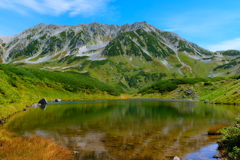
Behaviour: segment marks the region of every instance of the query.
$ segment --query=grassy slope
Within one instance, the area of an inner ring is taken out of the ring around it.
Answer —
[[[196,83],[178,84],[177,83],[177,87],[173,87],[171,90],[172,85],[169,87],[170,89],[167,88],[166,91],[161,91],[163,92],[159,93],[159,87],[162,88],[161,84],[156,83],[151,86],[140,91],[139,93],[143,94],[143,97],[154,98],[158,97],[159,98],[168,98],[170,99],[174,97],[174,98],[179,99],[194,99],[199,100],[208,101],[212,103],[226,103],[233,104],[235,103],[240,104],[240,79],[234,79],[230,78],[228,79],[216,78],[212,79],[208,78],[209,79],[201,79],[203,80]],[[191,95],[188,95],[189,92],[191,92]]]
[[[52,72],[34,69],[15,67],[10,65],[0,64],[0,72],[1,76],[0,83],[0,120],[17,111],[21,110],[27,106],[37,102],[44,97],[49,100],[59,98],[66,100],[97,99],[102,98],[117,98],[111,95],[119,95],[118,91],[113,87],[105,84],[93,78],[74,73]],[[240,103],[240,84],[238,79],[218,79],[205,79],[196,83],[179,84],[171,89],[166,92],[159,93],[154,91],[147,92],[142,97],[161,98],[173,98],[182,99],[183,97],[189,99],[207,100],[211,102],[222,103]],[[134,71],[129,70],[129,72],[124,73],[126,77],[130,74],[134,75]],[[135,76],[140,78],[136,80],[141,82],[141,78],[148,78],[145,76],[137,75]],[[107,68],[109,69],[107,73],[111,71],[114,72],[109,65],[109,63],[106,63]],[[108,75],[101,74],[103,79],[107,79]],[[122,85],[127,83],[123,77],[122,81]],[[154,82],[151,78],[146,85]],[[187,95],[188,91],[192,92],[191,95]],[[93,68],[91,73],[95,73]],[[131,82],[136,79],[130,79]]]
[[[26,107],[26,105],[30,105],[37,102],[44,97],[49,100],[59,98],[67,100],[93,99],[104,98],[114,98],[114,96],[119,95],[118,91],[113,87],[110,86],[90,77],[89,77],[74,73],[52,72],[34,69],[31,69],[16,67],[10,65],[0,64],[0,73],[1,77],[0,82],[0,119],[4,118],[9,115],[13,113]]]
[[[240,104],[240,80],[234,79],[227,79],[229,80],[225,80],[213,83],[213,85],[208,87],[211,87],[209,88],[205,88],[203,91],[200,86],[197,90],[201,91],[201,98],[200,96],[199,100],[209,100],[210,102],[223,103],[232,103],[230,104],[236,103]]]

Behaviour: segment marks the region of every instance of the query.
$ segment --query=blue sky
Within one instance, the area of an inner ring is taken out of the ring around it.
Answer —
[[[140,0],[136,1],[122,0],[0,0],[0,36],[12,35],[21,32],[26,29],[34,26],[40,23],[50,24],[71,25],[86,23],[97,22],[107,24],[116,24],[121,25],[126,23],[131,24],[144,21],[162,30],[175,32],[185,39],[194,43],[204,48],[212,51],[232,49],[236,49],[240,50],[240,1],[236,0],[169,0]]]

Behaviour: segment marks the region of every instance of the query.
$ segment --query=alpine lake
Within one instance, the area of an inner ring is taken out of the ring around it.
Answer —
[[[184,160],[214,160],[213,155],[218,153],[216,141],[220,137],[207,135],[208,129],[218,125],[233,125],[235,120],[240,114],[240,108],[233,105],[222,105],[206,104],[202,102],[173,100],[149,99],[126,99],[124,100],[102,100],[71,102],[58,102],[35,108],[29,108],[28,111],[18,113],[8,119],[6,124],[4,124],[4,128],[14,132],[21,136],[30,136],[37,135],[51,140],[74,151],[75,155],[75,159],[138,160],[172,160],[175,155]]]

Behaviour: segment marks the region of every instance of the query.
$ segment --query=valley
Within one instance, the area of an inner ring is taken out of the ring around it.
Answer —
[[[3,121],[7,120],[9,116],[19,112],[25,110],[34,103],[37,103],[41,98],[45,98],[50,101],[59,98],[65,102],[78,101],[111,99],[131,99],[152,98],[173,100],[196,101],[203,101],[206,103],[240,105],[240,51],[236,50],[231,50],[212,52],[205,49],[193,43],[188,41],[172,32],[163,31],[145,22],[137,22],[133,24],[117,25],[110,25],[98,23],[82,24],[70,26],[68,25],[40,24],[30,28],[18,34],[10,36],[0,36],[0,72],[1,76],[0,81],[0,119]],[[30,139],[22,139],[7,131],[0,129],[0,141],[6,144],[12,144],[11,141],[19,141],[23,144],[35,141],[39,141],[44,144],[57,145],[38,137]],[[54,153],[59,154],[59,150],[64,152],[70,160],[70,151],[60,148]],[[16,148],[20,146],[10,146]]]

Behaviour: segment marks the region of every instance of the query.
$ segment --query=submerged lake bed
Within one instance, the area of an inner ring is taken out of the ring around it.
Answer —
[[[22,112],[11,117],[3,127],[14,132],[21,136],[30,136],[37,135],[54,141],[61,145],[66,147],[73,151],[77,151],[75,159],[162,159],[171,160],[175,155],[185,160],[196,159],[211,160],[213,155],[217,153],[216,148],[217,148],[216,141],[218,137],[214,136],[208,136],[207,132],[210,127],[217,125],[233,125],[234,119],[238,117],[240,112],[236,106],[230,105],[221,105],[207,104],[200,102],[188,101],[151,99],[128,99],[124,100],[102,100],[75,102],[67,102],[53,103],[41,108],[31,108],[26,112]]]

